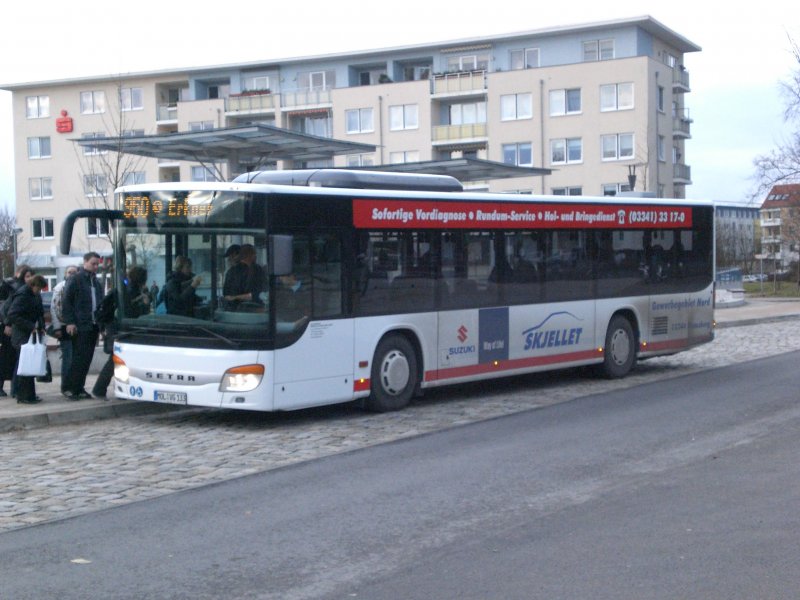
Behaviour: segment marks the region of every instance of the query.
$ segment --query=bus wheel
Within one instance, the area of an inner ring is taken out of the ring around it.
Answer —
[[[395,334],[385,337],[379,344],[373,360],[371,375],[371,393],[365,404],[367,409],[379,412],[398,410],[406,406],[409,402],[414,392],[418,382],[417,358],[416,353],[412,345],[404,336]]]
[[[612,318],[608,328],[605,341],[604,360],[602,367],[603,374],[609,378],[621,378],[628,374],[636,361],[635,336],[630,322],[627,318],[618,315]]]

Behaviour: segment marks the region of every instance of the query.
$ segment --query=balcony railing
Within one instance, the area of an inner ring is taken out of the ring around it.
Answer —
[[[157,106],[157,121],[177,121],[177,113],[178,111],[177,104],[162,104]]]
[[[486,81],[486,70],[473,71],[450,73],[434,75],[431,83],[433,95],[452,94],[459,94],[481,92],[485,91],[487,86]]]
[[[441,125],[432,127],[432,140],[434,144],[439,143],[446,143],[461,142],[466,140],[483,139],[487,138],[487,128],[486,123],[477,123],[473,124],[453,125]]]
[[[282,108],[295,108],[308,106],[331,105],[331,93],[330,89],[323,89],[321,90],[300,90],[292,92],[283,92],[281,95],[281,104]]]
[[[273,112],[280,104],[279,100],[280,94],[250,94],[231,96],[226,99],[226,104],[225,108],[226,112]]]
[[[680,92],[689,92],[691,91],[688,71],[684,68],[675,68],[673,71],[673,79],[672,83],[673,91]]]
[[[781,218],[777,217],[778,218],[769,218],[760,220],[760,224],[762,228],[767,227],[779,227],[781,224]]]
[[[673,165],[673,182],[677,184],[691,184],[691,170],[690,166],[683,164],[678,163]]]
[[[686,139],[691,138],[691,125],[693,121],[692,119],[688,117],[688,111],[681,111],[685,113],[673,116],[673,138],[682,138]]]

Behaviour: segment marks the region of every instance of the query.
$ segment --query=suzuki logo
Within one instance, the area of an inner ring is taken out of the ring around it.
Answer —
[[[462,325],[457,331],[458,335],[457,334],[458,340],[462,343],[464,343],[467,339],[467,335],[468,331],[466,327]]]

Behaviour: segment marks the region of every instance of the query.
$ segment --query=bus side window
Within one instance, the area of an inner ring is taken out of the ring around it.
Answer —
[[[313,317],[331,317],[340,315],[342,311],[342,278],[341,241],[338,235],[330,233],[319,233],[314,236],[312,246],[313,252],[312,261]]]

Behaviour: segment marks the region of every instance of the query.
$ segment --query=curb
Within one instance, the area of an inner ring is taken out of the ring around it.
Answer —
[[[142,402],[130,402],[123,400],[111,400],[100,406],[91,406],[84,408],[62,408],[42,413],[7,417],[0,420],[0,432],[27,430],[51,426],[130,416],[136,416],[169,412],[183,409],[182,407]]]
[[[715,328],[717,329],[743,326],[747,326],[766,323],[770,323],[796,320],[800,319],[800,314],[793,315],[784,315],[769,317],[759,317],[727,322],[721,322],[717,321]]]

